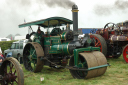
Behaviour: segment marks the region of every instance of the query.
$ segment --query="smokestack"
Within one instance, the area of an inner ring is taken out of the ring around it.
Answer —
[[[73,5],[72,8],[72,12],[73,24],[73,29],[74,37],[73,41],[79,40],[78,39],[78,10],[79,12],[77,5]]]

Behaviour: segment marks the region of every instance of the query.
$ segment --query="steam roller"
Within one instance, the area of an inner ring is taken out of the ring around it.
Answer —
[[[106,70],[109,65],[105,57],[100,51],[101,51],[100,47],[95,47],[95,40],[89,37],[91,36],[87,35],[82,39],[79,40],[78,37],[78,9],[77,5],[73,5],[72,10],[73,17],[73,21],[63,17],[52,17],[45,19],[43,19],[26,23],[22,24],[19,25],[20,28],[28,26],[31,31],[33,31],[31,26],[33,25],[37,25],[38,27],[37,32],[31,32],[31,33],[26,35],[26,38],[29,39],[30,42],[25,45],[23,52],[23,62],[25,69],[36,73],[42,71],[44,65],[48,66],[52,68],[59,69],[65,68],[69,69],[70,72],[73,77],[79,79],[90,78],[99,76],[105,73]],[[45,32],[41,31],[41,27],[47,29],[47,32]],[[73,30],[70,29],[70,25],[72,25],[73,23]],[[68,64],[69,62],[69,66]]]

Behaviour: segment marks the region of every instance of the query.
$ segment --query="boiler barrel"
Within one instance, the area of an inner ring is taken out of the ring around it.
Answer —
[[[68,55],[72,55],[73,52],[74,47],[73,49],[70,45],[69,47],[69,41],[68,43],[64,43],[56,45],[54,45],[50,46],[50,48],[49,53],[52,54],[57,54]],[[72,52],[70,51],[71,49],[72,51]]]

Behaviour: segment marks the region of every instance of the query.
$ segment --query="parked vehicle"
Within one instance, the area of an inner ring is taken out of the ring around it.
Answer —
[[[10,53],[12,53],[12,56],[17,59],[18,59],[19,62],[22,63],[23,51],[24,46],[27,44],[28,40],[26,38],[25,40],[21,40],[19,41],[13,42],[10,48],[4,51],[5,56],[6,56]]]

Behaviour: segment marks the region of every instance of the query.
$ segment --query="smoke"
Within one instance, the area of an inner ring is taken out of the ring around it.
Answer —
[[[111,13],[111,11],[113,8],[109,6],[97,5],[94,10],[95,14],[100,15],[98,16],[105,15],[110,15]]]
[[[66,9],[71,9],[72,5],[76,4],[75,3],[69,0],[0,0],[0,20],[1,24],[0,29],[0,37],[6,36],[10,34],[13,34],[14,35],[18,33],[23,34],[24,32],[24,29],[22,29],[23,31],[19,32],[19,30],[18,25],[22,23],[24,23],[24,19],[34,18],[38,16],[42,11],[48,7],[50,8],[55,7],[60,7]],[[28,21],[27,19],[26,21]],[[59,15],[59,12],[58,13]]]
[[[112,14],[114,12],[121,11],[125,11],[125,13],[128,11],[126,11],[128,8],[128,1],[120,0],[116,0],[113,5],[96,5],[94,8],[94,13],[100,16],[103,15],[105,16],[108,15]]]
[[[114,5],[115,7],[119,9],[124,10],[128,8],[128,1],[118,0],[117,0]]]
[[[71,10],[71,8],[75,3],[69,0],[43,0],[44,3],[47,4],[48,7],[53,7],[57,6],[68,9],[70,8]],[[42,2],[42,0],[39,0],[39,2]]]
[[[15,0],[17,1],[11,0],[6,0],[6,1],[8,5],[12,4],[12,1],[14,6],[15,4],[19,7],[24,8],[29,7],[34,4],[32,2],[39,4],[37,5],[40,6],[47,5],[49,7],[56,7],[54,6],[61,7],[67,9],[71,8],[73,4],[74,6],[75,3],[69,0],[35,0],[37,1],[31,0]]]

